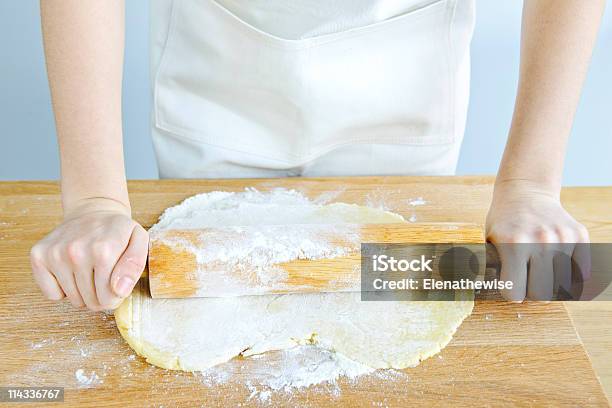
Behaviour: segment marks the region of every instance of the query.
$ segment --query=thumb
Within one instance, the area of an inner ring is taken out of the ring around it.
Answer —
[[[115,294],[123,298],[128,296],[131,292],[143,271],[145,266],[148,253],[148,246],[149,240],[147,231],[138,224],[132,232],[128,245],[124,252],[116,263],[111,275],[111,286]]]

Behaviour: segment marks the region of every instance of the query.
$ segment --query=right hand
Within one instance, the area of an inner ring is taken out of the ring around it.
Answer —
[[[130,210],[118,202],[108,199],[93,199],[66,214],[63,222],[48,235],[34,246],[31,251],[31,261],[34,278],[45,296],[51,300],[59,300],[66,296],[74,307],[86,307],[94,311],[117,308],[124,298],[128,296],[144,270],[148,252],[148,232],[131,218]]]
[[[492,202],[486,221],[487,240],[495,245],[501,261],[500,279],[514,283],[512,289],[501,290],[501,294],[509,301],[522,301],[526,298],[532,300],[551,300],[560,286],[569,293],[572,287],[572,271],[574,264],[582,275],[582,279],[586,280],[590,278],[590,252],[588,248],[589,238],[588,230],[571,216],[563,207],[557,194],[539,185],[524,180],[505,182],[497,181]]]

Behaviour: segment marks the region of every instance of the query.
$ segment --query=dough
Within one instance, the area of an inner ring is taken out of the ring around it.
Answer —
[[[314,344],[373,368],[403,368],[417,365],[422,360],[435,354],[445,347],[460,324],[473,311],[472,293],[460,293],[457,302],[401,301],[363,302],[359,293],[342,293],[251,296],[235,298],[153,299],[148,296],[146,282],[142,282],[114,313],[121,334],[135,351],[150,363],[164,368],[191,371],[203,370],[241,355],[246,356],[293,347],[299,344]],[[381,210],[341,203],[325,205],[315,203],[296,191],[278,190],[268,193],[248,190],[240,193],[216,192],[195,196],[166,211],[152,229],[242,225],[354,223],[388,223],[405,222],[401,216]],[[330,250],[323,245],[323,252]]]

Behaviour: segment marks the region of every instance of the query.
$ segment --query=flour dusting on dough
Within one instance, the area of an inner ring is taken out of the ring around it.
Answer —
[[[249,294],[263,293],[271,286],[281,288],[287,277],[285,272],[275,265],[300,259],[330,259],[358,253],[362,239],[356,224],[363,222],[361,217],[376,214],[387,223],[389,218],[401,223],[404,219],[396,214],[380,211],[365,214],[362,206],[341,203],[325,205],[325,200],[311,200],[295,190],[276,189],[264,194],[252,188],[240,193],[216,192],[201,194],[188,198],[179,205],[168,209],[161,216],[159,222],[150,229],[151,239],[159,239],[176,250],[188,251],[194,254],[198,267],[195,278],[197,282],[216,282],[215,293],[219,296],[248,290]],[[194,243],[166,231],[179,230],[195,230],[205,228],[217,228],[214,234],[199,233],[198,242]],[[241,272],[232,275],[225,273],[230,270]],[[342,244],[337,243],[336,237],[342,237]],[[220,279],[210,278],[222,274]],[[353,220],[353,225],[346,220]]]
[[[287,278],[287,273],[276,265],[300,259],[330,259],[358,253],[361,241],[359,231],[354,224],[334,225],[299,224],[286,226],[269,225],[257,227],[250,226],[244,227],[234,226],[218,228],[212,233],[200,230],[195,243],[162,230],[151,232],[151,239],[160,241],[179,251],[188,251],[194,254],[197,266],[195,280],[205,287],[214,281],[216,295],[221,296],[225,294],[241,293],[256,294],[263,293],[271,287],[282,288]],[[342,246],[335,242],[334,237],[342,237]],[[227,271],[237,271],[228,275]],[[199,226],[193,228],[206,228]]]
[[[274,397],[280,394],[290,397],[295,393],[307,389],[312,393],[319,393],[334,397],[340,396],[342,392],[341,382],[356,386],[365,378],[375,378],[383,381],[387,384],[397,381],[407,382],[411,380],[408,375],[400,371],[391,369],[383,370],[376,370],[351,360],[337,353],[312,345],[303,345],[281,351],[279,357],[271,360],[264,355],[258,355],[252,356],[239,362],[233,362],[229,368],[227,363],[215,366],[201,372],[197,375],[202,384],[211,387],[229,383],[232,379],[232,374],[248,372],[244,386],[249,390],[248,402],[255,402],[265,405],[271,404]],[[252,361],[262,360],[257,369],[253,370]]]

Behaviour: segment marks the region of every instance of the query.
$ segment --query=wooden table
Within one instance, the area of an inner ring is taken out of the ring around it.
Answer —
[[[207,380],[191,374],[170,372],[149,366],[131,352],[117,333],[112,315],[74,310],[65,302],[57,304],[44,300],[31,279],[28,257],[29,247],[60,221],[60,203],[57,184],[50,182],[0,182],[0,355],[0,386],[63,386],[66,390],[65,401],[72,406],[222,406],[279,404],[309,406],[343,403],[360,406],[434,405],[608,406],[607,401],[597,376],[610,396],[612,389],[612,307],[609,302],[563,304],[558,302],[517,305],[502,303],[478,303],[473,314],[462,325],[450,345],[438,355],[394,378],[367,376],[354,383],[340,382],[340,394],[332,395],[321,387],[291,394],[275,395],[262,401],[244,384],[261,361],[234,361],[228,365],[234,379],[210,385]],[[384,207],[418,221],[483,222],[492,189],[492,177],[385,177],[381,178],[330,178],[324,179],[136,181],[129,183],[135,218],[147,227],[154,223],[162,210],[195,193],[217,190],[239,191],[248,186],[266,190],[277,187],[295,188],[312,197]],[[565,207],[589,229],[594,242],[612,242],[612,188],[565,188],[562,196]],[[413,206],[409,201],[421,197],[427,205]]]

